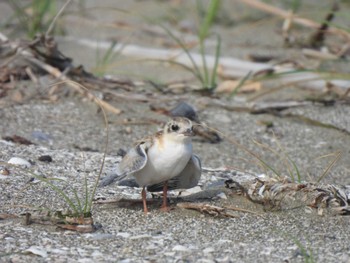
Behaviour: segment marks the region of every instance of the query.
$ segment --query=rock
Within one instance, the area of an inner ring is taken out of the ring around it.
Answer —
[[[115,236],[111,234],[105,233],[88,233],[90,234],[86,234],[85,237],[90,239],[97,240],[102,240],[111,239],[115,238]]]
[[[29,168],[31,167],[31,163],[24,159],[17,157],[13,157],[7,162],[10,164],[16,165],[20,166],[24,168]]]
[[[211,247],[207,247],[209,248],[205,248],[203,251],[203,253],[207,253],[205,254],[215,252],[215,249]]]
[[[227,199],[227,197],[225,193],[224,192],[222,192],[220,193],[216,196],[218,199]]]
[[[181,117],[185,117],[193,121],[198,121],[198,117],[195,109],[189,104],[185,102],[180,102],[177,106],[169,111],[170,115],[170,116],[177,117],[177,116]]]
[[[181,191],[179,195],[182,196],[188,196],[202,191],[201,187],[199,186],[198,186],[182,191]]]
[[[52,136],[51,136],[40,131],[33,131],[31,135],[32,135],[32,137],[38,140],[43,141],[47,141],[52,140]]]
[[[44,251],[44,248],[35,246],[31,246],[31,247],[25,250],[24,253],[30,253],[46,258],[48,255],[45,249]]]
[[[0,175],[2,175],[6,176],[10,174],[10,171],[5,167],[0,166]]]
[[[124,238],[128,238],[132,235],[126,232],[120,232],[116,234],[118,235],[116,236],[119,236]]]
[[[172,250],[174,251],[181,252],[187,252],[191,251],[190,249],[184,246],[180,245],[175,245],[177,246],[174,246]]]
[[[38,160],[44,162],[52,162],[53,160],[51,156],[49,155],[43,155],[39,157]]]

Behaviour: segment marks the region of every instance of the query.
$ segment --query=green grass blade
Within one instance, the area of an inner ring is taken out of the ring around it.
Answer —
[[[105,53],[102,59],[102,63],[104,64],[108,64],[111,60],[112,58],[113,60],[114,55],[117,55],[115,54],[114,53],[114,49],[117,43],[115,40],[113,40],[110,46]]]
[[[293,241],[300,250],[301,253],[304,259],[304,262],[307,263],[314,263],[315,261],[314,257],[313,256],[312,250],[305,247],[298,239],[287,233],[283,233],[284,235]]]
[[[35,175],[35,178],[45,183],[49,186],[57,193],[63,197],[63,198],[69,206],[77,215],[79,214],[79,210],[72,200],[73,199],[70,199],[68,195],[63,191],[55,185],[53,184],[48,180],[39,176]]]
[[[33,14],[31,21],[29,24],[29,31],[28,33],[30,37],[34,37],[36,33],[38,33],[41,29],[42,31],[43,21],[45,16],[48,12],[50,9],[51,1],[49,0],[33,0],[32,4]]]
[[[210,87],[214,89],[217,85],[216,81],[217,77],[217,69],[219,64],[219,60],[221,51],[221,38],[218,34],[217,37],[217,42],[215,54],[215,59],[214,66],[212,70],[211,78],[211,82]]]
[[[176,65],[181,67],[190,72],[194,77],[198,79],[197,72],[192,68],[182,63],[172,60],[156,59],[146,59],[149,61],[154,61],[163,62]]]
[[[201,83],[203,84],[204,82],[204,80],[200,71],[189,50],[185,45],[182,40],[177,37],[166,27],[162,25],[160,25],[174,41],[178,44],[188,57],[190,60],[194,70],[196,72],[196,76]]]
[[[206,60],[205,48],[204,47],[204,40],[202,41],[200,41],[200,52],[202,60],[203,66],[203,70],[204,80],[202,84],[204,88],[209,88],[209,73]]]
[[[77,210],[79,210],[79,214],[82,214],[83,212],[83,210],[80,199],[76,190],[74,188],[73,191],[77,204]]]
[[[331,169],[336,163],[340,158],[342,156],[342,152],[340,151],[339,151],[336,156],[334,160],[330,163],[323,173],[317,180],[318,183],[323,180],[326,175],[328,174]]]
[[[288,154],[287,156],[288,160],[292,163],[293,167],[295,170],[297,177],[297,182],[300,183],[301,183],[301,175],[299,170],[296,164],[289,156]],[[293,182],[294,180],[294,175],[293,177]]]
[[[244,150],[246,151],[260,161],[261,164],[269,170],[273,172],[273,173],[279,177],[281,177],[281,174],[274,168],[265,161],[258,155],[251,151],[247,149]],[[254,141],[254,143],[265,148],[268,148],[271,152],[271,149],[270,149],[266,146],[262,144],[257,142],[258,141]]]
[[[298,12],[301,6],[301,2],[303,1],[299,0],[293,0],[291,5],[291,9],[293,12],[294,13]]]
[[[14,18],[17,18],[19,22],[23,28],[28,28],[28,25],[30,18],[26,12],[25,11],[26,8],[30,6],[30,4],[28,4],[25,6],[21,7],[17,0],[7,0],[8,4],[10,5],[14,12]]]
[[[252,71],[249,71],[239,82],[230,95],[230,97],[234,97],[237,93],[239,90],[250,77],[252,75]]]
[[[199,38],[202,43],[207,36],[208,36],[210,28],[212,25],[219,9],[221,0],[211,0],[205,16],[204,21],[202,21],[201,26],[199,32]]]
[[[279,148],[283,153],[284,155],[287,159],[292,165],[297,176],[297,182],[300,183],[301,183],[301,175],[299,170],[296,164],[292,159],[287,152],[282,146],[279,141],[274,134],[274,137]],[[293,181],[294,182],[295,182],[295,178],[293,173],[291,172],[290,171],[290,175]]]
[[[102,161],[99,172],[94,185],[93,190],[91,194],[91,198],[88,203],[87,212],[91,212],[92,208],[93,201],[97,188],[102,173],[104,168],[105,160],[107,153],[109,138],[109,129],[107,116],[105,111],[101,104],[99,104],[99,101],[96,97],[96,100],[101,109],[101,110],[103,114],[104,120],[106,127],[106,136],[105,149],[103,155]]]
[[[84,210],[84,214],[87,214],[85,213],[90,212],[89,205],[89,194],[87,180],[86,176],[85,174],[84,181],[85,197]]]

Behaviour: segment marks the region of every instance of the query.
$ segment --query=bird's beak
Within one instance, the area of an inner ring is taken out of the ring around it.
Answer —
[[[192,128],[191,129],[187,129],[184,133],[183,131],[183,135],[188,136],[193,136],[194,134]]]

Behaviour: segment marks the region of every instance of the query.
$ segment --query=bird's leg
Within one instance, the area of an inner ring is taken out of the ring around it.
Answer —
[[[167,212],[171,210],[170,209],[167,205],[167,197],[168,185],[168,181],[165,181],[163,188],[163,203],[160,210],[163,211]]]
[[[146,193],[145,186],[144,186],[141,193],[142,197],[143,205],[144,209],[144,213],[148,213],[148,210],[146,200]]]

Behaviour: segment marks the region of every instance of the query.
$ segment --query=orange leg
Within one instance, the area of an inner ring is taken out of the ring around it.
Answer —
[[[160,210],[163,211],[167,212],[171,210],[170,209],[167,205],[167,195],[168,187],[168,183],[167,180],[164,184],[163,189],[163,203]]]
[[[145,186],[144,186],[141,193],[142,197],[143,205],[144,209],[144,213],[148,213],[148,210],[146,200],[146,193]]]

